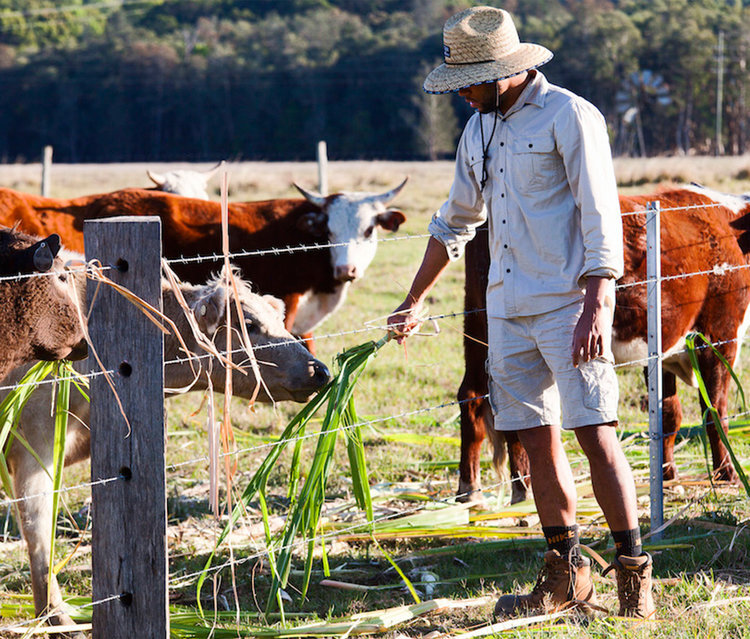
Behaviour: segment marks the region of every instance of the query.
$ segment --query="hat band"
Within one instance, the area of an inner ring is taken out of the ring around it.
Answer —
[[[493,59],[487,60],[474,61],[460,62],[450,62],[445,59],[445,64],[451,66],[470,65],[477,64],[481,64],[495,62],[499,60]]]

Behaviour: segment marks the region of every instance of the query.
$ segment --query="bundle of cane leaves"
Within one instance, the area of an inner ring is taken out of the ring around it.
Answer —
[[[372,522],[373,511],[361,434],[353,399],[354,389],[367,364],[391,337],[387,335],[377,342],[370,341],[346,350],[336,357],[336,372],[334,378],[291,420],[237,501],[226,525],[222,531],[197,583],[198,598],[216,552],[253,499],[258,497],[264,519],[269,557],[273,578],[267,608],[269,613],[276,604],[283,618],[284,612],[281,590],[287,586],[294,548],[300,544],[307,544],[302,597],[306,594],[309,585],[315,543],[318,538],[321,513],[325,497],[325,487],[339,432],[345,435],[353,488],[357,505],[364,511],[368,522]],[[268,478],[281,453],[290,443],[294,444],[289,489],[290,506],[285,526],[277,536],[271,535],[265,497]],[[308,422],[325,403],[326,409],[318,436],[315,452],[301,488],[302,441]],[[325,574],[329,572],[322,536],[321,539]]]
[[[726,359],[702,333],[696,332],[686,336],[686,346],[694,373],[698,382],[700,394],[707,408],[703,416],[704,437],[703,442],[707,466],[708,462],[708,447],[706,442],[709,414],[715,426],[719,437],[726,448],[747,495],[750,496],[750,483],[734,451],[724,430],[720,425],[721,421],[718,411],[711,403],[707,388],[699,369],[696,342],[700,340],[710,347],[721,362],[727,369],[737,387],[741,401],[743,414],[748,413],[743,388],[736,374]]]
[[[53,401],[55,421],[52,480],[53,484],[51,556],[54,556],[56,520],[59,509],[59,496],[64,465],[65,447],[69,409],[71,382],[88,402],[88,380],[75,370],[69,361],[52,362],[40,361],[33,365],[11,392],[0,403],[0,480],[7,495],[13,497],[13,488],[6,457],[7,452],[14,441],[18,441],[36,460],[42,468],[46,468],[46,463],[42,461],[18,429],[18,424],[24,408],[34,390],[51,375],[55,378]],[[50,572],[62,567],[56,567],[50,561]]]

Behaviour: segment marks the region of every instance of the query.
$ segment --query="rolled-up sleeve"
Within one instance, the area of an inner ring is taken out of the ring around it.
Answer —
[[[456,159],[454,180],[447,200],[434,215],[428,227],[428,232],[445,246],[449,259],[454,262],[462,257],[465,246],[475,235],[475,229],[487,220],[487,214],[483,198],[469,162],[470,155],[467,148],[470,126],[467,126],[459,142]]]
[[[555,134],[558,150],[563,160],[573,196],[581,215],[581,229],[584,247],[584,263],[579,278],[580,283],[590,276],[598,276],[616,279],[622,276],[624,267],[621,216],[612,156],[604,118],[594,106],[582,100],[573,103],[570,108],[562,110],[555,124]]]

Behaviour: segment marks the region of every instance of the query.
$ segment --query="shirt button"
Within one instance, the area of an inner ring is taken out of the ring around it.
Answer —
[[[506,269],[506,273],[510,273],[511,271],[510,269]]]
[[[504,198],[504,194],[505,193],[501,194],[501,198]]]
[[[529,143],[528,146],[529,148],[533,148],[533,144],[531,143]]]
[[[509,245],[505,244],[502,246],[506,249],[509,247],[507,246]]]
[[[504,169],[502,168],[500,168],[499,172],[502,173],[503,173]]]
[[[506,222],[506,220],[502,220],[502,223],[505,224]]]
[[[500,144],[501,148],[502,147],[504,146],[504,142],[501,141]]]

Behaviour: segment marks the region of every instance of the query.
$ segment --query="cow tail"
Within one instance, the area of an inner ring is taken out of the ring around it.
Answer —
[[[503,431],[496,430],[494,427],[494,418],[490,407],[489,402],[485,402],[483,413],[483,420],[486,433],[492,449],[492,463],[501,484],[501,490],[510,480],[510,476],[508,464],[508,456],[505,435]]]

